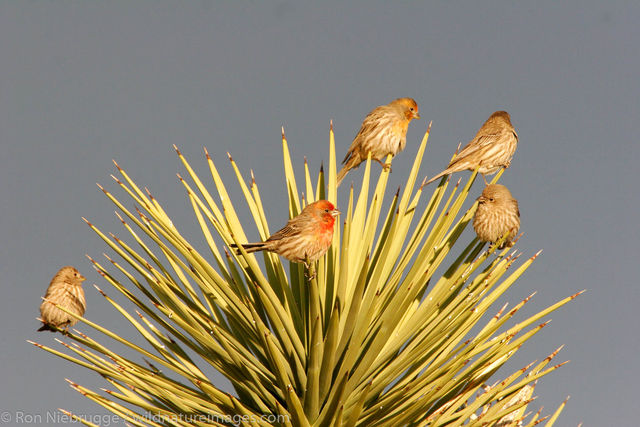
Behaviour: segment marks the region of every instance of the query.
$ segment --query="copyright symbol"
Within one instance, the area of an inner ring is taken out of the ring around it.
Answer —
[[[12,417],[10,412],[8,411],[2,411],[4,412],[0,413],[0,421],[4,422],[2,423],[7,423],[11,421]]]

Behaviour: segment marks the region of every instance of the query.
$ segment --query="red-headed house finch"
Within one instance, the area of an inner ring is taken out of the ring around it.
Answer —
[[[343,161],[344,166],[337,175],[337,187],[349,171],[359,166],[362,162],[367,160],[368,153],[371,152],[372,159],[378,162],[386,169],[389,165],[381,161],[389,154],[395,155],[404,149],[406,144],[406,134],[411,119],[420,119],[417,102],[411,98],[399,98],[386,105],[378,106],[366,116]]]
[[[44,297],[47,301],[43,301],[40,307],[41,318],[43,325],[38,331],[48,330],[53,332],[57,331],[55,327],[67,329],[77,323],[77,319],[55,306],[56,304],[79,316],[83,316],[85,312],[86,306],[84,291],[82,287],[82,282],[86,279],[78,271],[77,269],[71,266],[65,266],[60,269],[52,279]]]
[[[307,258],[312,262],[320,258],[331,246],[334,230],[335,217],[341,213],[332,203],[326,200],[320,200],[306,206],[300,214],[288,221],[287,225],[272,235],[264,242],[242,244],[242,247],[249,253],[266,250],[280,255],[290,261],[299,263],[306,262]],[[231,248],[237,248],[236,244],[231,244]]]
[[[499,248],[509,247],[513,246],[512,241],[517,234],[520,226],[520,214],[517,200],[513,198],[510,192],[505,186],[497,184],[487,185],[478,199],[478,206],[474,216],[473,227],[477,234],[478,238],[482,241],[493,243],[502,238],[507,232],[509,233],[506,239]]]
[[[497,172],[501,167],[508,168],[517,147],[518,136],[511,123],[509,114],[505,111],[495,111],[481,127],[475,136],[456,156],[450,163],[446,169],[429,180],[426,185],[443,176],[464,170],[474,170],[479,167],[479,172],[487,184],[485,175],[491,175]]]

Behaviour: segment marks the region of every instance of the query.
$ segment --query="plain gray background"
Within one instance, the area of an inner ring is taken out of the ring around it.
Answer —
[[[533,409],[543,406],[551,414],[568,394],[572,396],[556,426],[637,425],[638,341],[638,163],[640,7],[637,2],[573,1],[561,2],[360,2],[345,6],[335,2],[109,2],[0,2],[0,216],[1,322],[0,409],[13,417],[6,425],[17,425],[16,414],[45,416],[59,406],[81,414],[102,414],[99,407],[67,387],[66,377],[94,390],[109,386],[96,375],[39,350],[24,341],[30,338],[63,350],[51,334],[36,334],[39,300],[54,273],[62,265],[75,264],[87,277],[88,318],[137,339],[126,322],[90,285],[95,282],[115,298],[115,291],[93,271],[84,253],[99,259],[108,248],[80,219],[83,215],[105,230],[127,236],[113,213],[114,208],[94,184],[99,181],[127,201],[110,179],[114,158],[142,185],[148,186],[185,234],[201,245],[194,217],[175,172],[184,172],[171,146],[176,143],[204,178],[209,177],[201,147],[206,145],[235,195],[239,189],[225,155],[229,150],[247,177],[252,168],[259,182],[272,231],[284,224],[287,214],[281,159],[280,127],[284,124],[300,180],[304,155],[314,173],[328,158],[328,122],[334,120],[338,158],[342,158],[366,112],[399,96],[417,99],[423,120],[411,123],[406,150],[395,158],[389,191],[404,181],[427,123],[433,119],[433,128],[421,174],[431,176],[443,169],[459,141],[466,143],[494,110],[507,109],[521,139],[511,167],[501,178],[521,204],[523,238],[516,246],[528,256],[543,248],[543,254],[502,301],[515,304],[534,290],[538,292],[519,320],[583,288],[587,293],[550,316],[554,321],[524,347],[498,379],[565,344],[556,362],[571,359],[569,364],[539,382]],[[237,205],[250,236],[258,237],[244,204]],[[362,168],[346,178],[359,182]],[[339,198],[345,203],[347,183]],[[107,345],[109,340],[90,332]]]

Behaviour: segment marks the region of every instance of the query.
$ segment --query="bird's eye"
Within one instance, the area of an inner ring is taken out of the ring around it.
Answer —
[[[412,107],[409,109],[412,111],[414,111],[414,108]]]
[[[494,201],[494,198],[489,198],[489,201],[492,202]]]
[[[325,211],[324,209],[325,213],[329,213],[329,209],[325,209]]]

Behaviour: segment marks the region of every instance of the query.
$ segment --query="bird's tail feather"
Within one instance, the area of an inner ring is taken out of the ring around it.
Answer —
[[[39,332],[44,331],[48,331],[55,332],[58,330],[52,327],[48,324],[44,323],[37,331]]]
[[[256,243],[251,243],[243,244],[242,246],[245,250],[247,253],[251,253],[259,251],[264,250],[266,249],[265,242],[258,242]],[[236,254],[241,254],[241,253],[239,249],[237,249],[237,245],[233,244],[230,245],[231,248],[236,248]]]
[[[349,171],[349,168],[345,165],[339,172],[337,175],[337,182],[336,187],[339,187],[342,181],[345,177]]]
[[[443,171],[430,179],[425,183],[425,186],[438,179],[445,175],[452,173],[447,169]]]
[[[351,169],[358,167],[362,161],[358,155],[354,153],[349,153],[345,159],[345,161],[343,161],[344,165],[337,175],[337,187],[339,187],[342,181]]]

